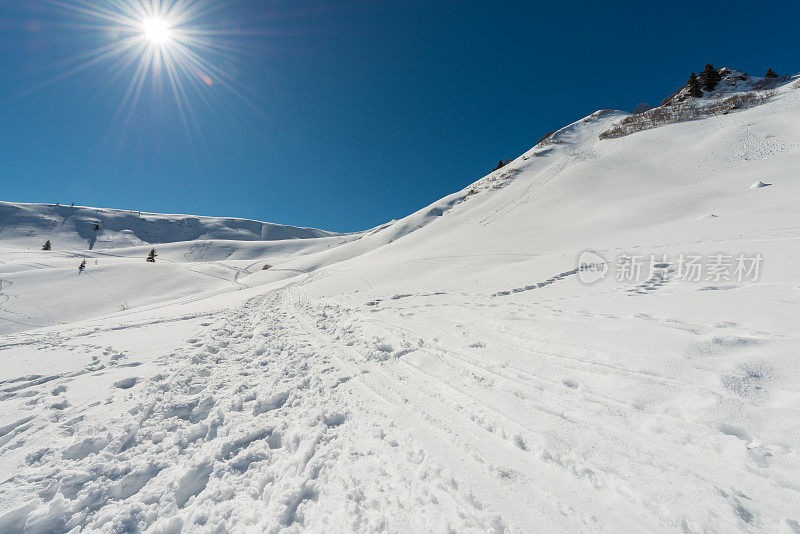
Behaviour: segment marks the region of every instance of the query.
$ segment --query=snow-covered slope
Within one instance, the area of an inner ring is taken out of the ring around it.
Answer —
[[[162,305],[167,302],[193,300],[244,287],[239,279],[263,268],[304,254],[323,251],[357,239],[361,234],[340,234],[309,228],[301,228],[243,219],[154,214],[119,210],[39,204],[0,203],[0,334],[76,321],[113,313],[122,313],[141,306]],[[157,264],[146,264],[145,259],[154,246],[158,255]],[[87,268],[79,277],[77,268],[85,259]],[[51,251],[40,250],[46,241],[51,241]]]
[[[198,291],[181,299],[91,315],[91,320],[0,336],[0,532],[107,531],[333,531],[796,532],[800,527],[800,285],[796,271],[800,256],[800,90],[795,79],[755,107],[602,140],[598,136],[628,115],[601,111],[564,128],[507,166],[408,217],[358,235],[268,243],[208,241],[159,246],[159,263],[144,264],[145,246],[111,251],[79,276],[75,258],[58,251],[66,266],[43,267],[29,286],[22,278],[55,258],[35,249],[3,260],[3,318],[78,283],[86,295],[105,269],[118,269],[130,284],[114,299],[160,281],[170,269],[195,269],[184,286]],[[204,287],[222,269],[230,273],[224,287]],[[759,269],[736,274],[738,257]],[[48,295],[37,294],[49,275]]]
[[[54,249],[65,250],[124,247],[145,244],[156,244],[186,241],[216,239],[254,241],[318,238],[339,235],[335,233],[311,228],[301,228],[245,219],[157,214],[135,211],[46,204],[29,204],[0,202],[0,243],[26,248],[38,248],[51,239]]]

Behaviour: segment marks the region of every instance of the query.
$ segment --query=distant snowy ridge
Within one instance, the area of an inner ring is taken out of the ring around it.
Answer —
[[[27,248],[41,245],[47,240],[52,240],[54,248],[78,248],[83,249],[127,247],[136,245],[169,243],[207,239],[218,239],[242,241],[272,241],[292,239],[305,239],[337,236],[342,234],[311,228],[304,228],[246,219],[234,218],[158,214],[136,211],[63,205],[0,202],[0,240]]]

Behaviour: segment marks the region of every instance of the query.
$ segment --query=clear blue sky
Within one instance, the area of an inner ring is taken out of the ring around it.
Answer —
[[[186,129],[171,95],[146,82],[136,107],[126,107],[120,120],[113,121],[133,74],[130,68],[114,79],[114,62],[100,62],[68,77],[64,60],[118,40],[116,33],[86,28],[93,23],[39,0],[0,0],[0,200],[68,203],[163,212],[242,217],[343,231],[367,228],[410,213],[482,177],[500,158],[517,157],[542,135],[601,108],[630,109],[642,102],[656,104],[708,62],[760,75],[770,66],[781,74],[798,72],[796,35],[800,4],[786,1],[618,2],[578,1],[292,1],[248,0],[220,2],[197,22],[232,50],[208,56],[249,104],[218,83],[188,91],[184,103],[197,119]]]

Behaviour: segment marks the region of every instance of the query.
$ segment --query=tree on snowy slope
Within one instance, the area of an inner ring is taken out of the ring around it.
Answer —
[[[779,78],[779,75],[771,68],[769,68],[765,75],[765,78]]]
[[[500,160],[497,165],[493,170],[492,172],[496,171],[509,164],[512,161],[509,159],[505,159],[507,160]]]
[[[693,72],[692,72],[689,79],[687,83],[688,89],[688,94],[693,97],[701,97],[703,94],[699,82],[697,75]]]
[[[152,248],[147,258],[146,257],[146,261],[151,263],[155,263],[155,259],[157,255],[155,250],[156,249]]]
[[[43,245],[42,250],[45,251],[50,251],[51,249],[51,244],[50,240],[47,240],[45,244]]]
[[[703,81],[703,88],[707,91],[713,91],[716,86],[718,85],[722,78],[717,69],[716,70],[712,64],[706,64],[703,72],[700,76]]]

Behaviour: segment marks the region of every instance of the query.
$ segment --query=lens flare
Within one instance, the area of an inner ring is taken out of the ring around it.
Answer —
[[[129,122],[145,90],[161,93],[173,100],[188,133],[201,133],[193,104],[200,102],[215,112],[224,106],[226,97],[234,96],[257,112],[262,112],[245,94],[231,74],[237,69],[224,68],[243,54],[242,40],[269,33],[256,31],[242,31],[238,25],[222,24],[227,19],[221,11],[230,7],[231,3],[214,0],[109,0],[102,2],[94,0],[43,0],[75,20],[73,27],[82,31],[97,31],[105,40],[105,44],[58,63],[59,73],[43,85],[47,85],[100,65],[108,65],[108,74],[102,79],[109,87],[126,76],[130,79],[117,112],[109,127],[109,132],[120,132],[117,123],[121,121]]]

